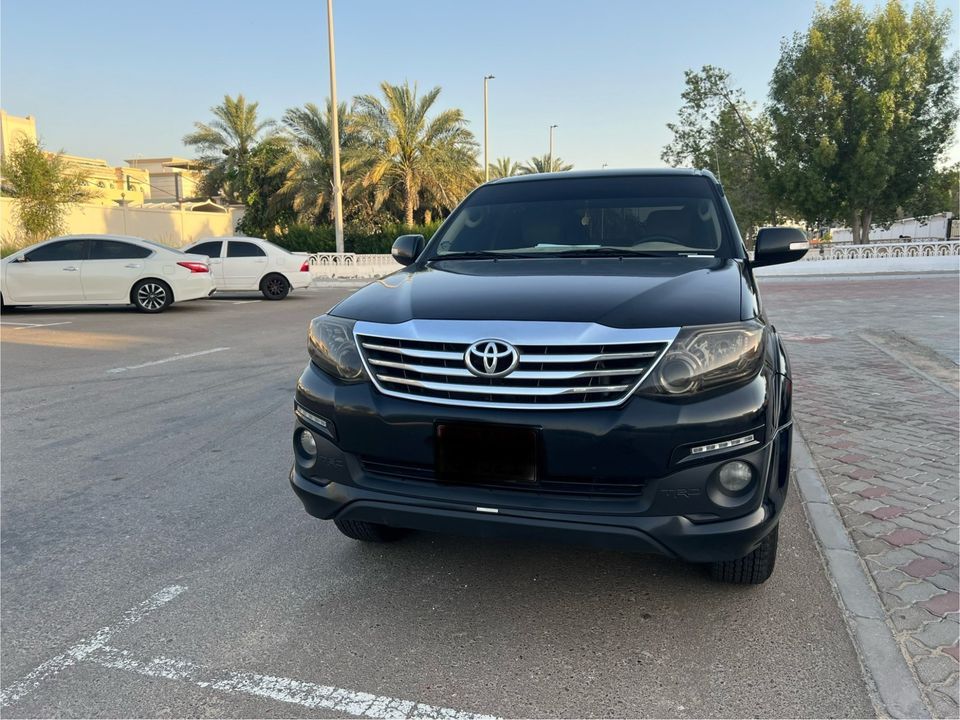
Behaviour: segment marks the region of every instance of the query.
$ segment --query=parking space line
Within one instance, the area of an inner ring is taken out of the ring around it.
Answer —
[[[250,695],[296,705],[310,709],[322,709],[375,720],[498,720],[495,716],[471,713],[395,698],[274,676],[226,670],[207,670],[189,661],[163,657],[140,660],[127,651],[103,645],[85,659],[104,667],[128,671],[149,677],[185,681],[202,688],[208,688],[223,692]]]
[[[132,366],[120,367],[107,370],[108,373],[119,373],[167,363],[206,355],[231,349],[228,347],[220,347],[186,354],[179,354],[163,359],[148,362]]]
[[[244,304],[257,303],[262,302],[261,300],[257,299],[253,300],[250,300],[234,301],[230,304]]]
[[[65,321],[49,323],[24,323],[9,321],[0,321],[0,325],[15,326],[11,329],[24,329],[48,327],[70,324],[72,324],[72,321]]]
[[[136,606],[126,611],[122,619],[114,625],[102,627],[91,636],[79,642],[64,652],[46,661],[18,681],[0,692],[0,708],[20,699],[34,690],[47,679],[57,674],[68,667],[86,659],[95,652],[106,646],[113,635],[141,621],[149,614],[171,601],[188,588],[181,586],[173,585],[164,588]]]

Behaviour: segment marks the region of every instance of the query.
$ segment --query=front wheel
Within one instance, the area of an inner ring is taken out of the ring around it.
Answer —
[[[368,542],[382,543],[396,540],[407,534],[405,530],[385,525],[367,522],[335,519],[334,523],[341,533],[352,539]]]
[[[269,300],[282,300],[287,296],[290,290],[290,284],[284,276],[277,274],[269,274],[261,282],[260,289],[265,298]]]
[[[131,292],[131,299],[134,305],[140,312],[149,313],[159,313],[165,310],[173,301],[172,291],[166,283],[153,279],[144,279],[135,284]]]
[[[714,580],[736,584],[760,584],[766,581],[771,576],[774,569],[777,553],[779,524],[769,533],[753,551],[744,557],[728,561],[718,561],[711,564],[711,575]]]

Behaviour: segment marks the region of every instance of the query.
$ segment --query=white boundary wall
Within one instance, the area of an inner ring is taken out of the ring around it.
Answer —
[[[222,212],[206,212],[172,208],[128,207],[106,207],[97,205],[80,204],[69,207],[65,219],[65,234],[106,234],[129,235],[156,241],[174,247],[180,247],[202,237],[232,235],[240,215],[232,209]],[[20,245],[19,229],[15,221],[15,200],[11,198],[0,198],[0,234],[4,248]]]

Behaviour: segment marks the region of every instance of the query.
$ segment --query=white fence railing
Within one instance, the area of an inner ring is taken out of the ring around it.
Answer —
[[[812,246],[804,259],[808,261],[847,260],[861,259],[960,256],[960,241],[942,241],[922,242],[914,241],[901,243],[874,243],[863,245],[840,245]],[[325,253],[314,253],[309,258],[312,274],[315,278],[346,278],[369,279],[378,278],[396,271],[401,267],[389,254]]]
[[[804,259],[810,261],[921,257],[953,256],[960,255],[960,241],[940,241],[927,242],[919,241],[896,243],[877,243],[850,245],[844,244],[834,244],[822,246],[813,245]]]
[[[313,277],[338,278],[378,278],[396,271],[402,267],[388,254],[326,253],[315,253],[308,258]]]

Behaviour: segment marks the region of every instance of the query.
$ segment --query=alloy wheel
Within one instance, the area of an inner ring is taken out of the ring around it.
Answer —
[[[277,277],[270,277],[265,284],[266,293],[275,297],[283,295],[286,289],[286,282],[284,279]]]
[[[146,310],[155,311],[163,308],[167,300],[167,291],[163,286],[157,283],[145,283],[137,290],[137,301],[140,306]]]

